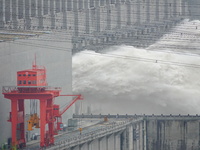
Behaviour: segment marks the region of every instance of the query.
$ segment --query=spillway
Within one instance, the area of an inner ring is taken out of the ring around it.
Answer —
[[[101,53],[97,53],[93,51],[87,50],[80,52],[73,56],[73,91],[84,95],[85,99],[84,106],[86,111],[86,107],[91,107],[94,114],[95,113],[128,114],[141,114],[145,113],[150,114],[195,114],[199,112],[199,95],[200,81],[199,77],[200,69],[199,45],[200,25],[200,21],[196,20],[192,21],[188,20],[184,20],[172,30],[169,34],[165,34],[160,40],[144,49],[134,47],[126,45],[116,46],[106,49]]]

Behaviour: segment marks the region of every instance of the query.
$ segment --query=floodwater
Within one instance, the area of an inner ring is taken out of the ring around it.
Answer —
[[[105,50],[101,54],[90,50],[86,50],[76,54],[73,58],[73,91],[76,93],[80,93],[84,96],[83,107],[80,113],[85,113],[91,106],[92,113],[99,114],[151,114],[195,114],[199,113],[200,108],[200,26],[200,21],[195,20],[195,21],[184,20],[182,23],[175,27],[171,33],[165,35],[158,41],[154,44],[144,49],[134,47],[125,45],[115,46]]]

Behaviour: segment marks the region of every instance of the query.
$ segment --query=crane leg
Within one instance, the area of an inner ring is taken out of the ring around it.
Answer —
[[[40,146],[43,147],[45,146],[45,132],[46,118],[46,99],[40,99]]]
[[[11,106],[12,110],[11,108],[12,112],[11,110],[12,117],[11,115],[12,129],[12,149],[15,149],[18,143],[17,142],[16,132],[17,130],[17,108],[18,100],[16,99],[11,99]]]

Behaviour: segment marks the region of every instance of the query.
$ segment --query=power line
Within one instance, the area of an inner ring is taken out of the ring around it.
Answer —
[[[191,64],[176,62],[168,61],[157,59],[145,58],[139,57],[127,56],[114,54],[110,54],[104,53],[105,54],[95,53],[90,53],[86,51],[82,51],[81,53],[89,55],[95,55],[105,57],[117,58],[129,60],[138,61],[154,63],[158,63],[162,64],[173,65],[187,67],[196,68],[200,68],[200,65],[195,64]],[[16,44],[21,45],[32,46],[42,48],[46,48],[54,50],[70,52],[72,52],[68,50],[64,50],[64,48],[62,47],[57,47],[45,45],[39,45],[35,46],[34,44],[29,44],[25,43],[27,44],[21,43],[13,43]],[[195,55],[198,57],[200,57],[200,56]],[[195,56],[194,54],[193,56]]]
[[[91,53],[83,51],[83,52],[80,53],[84,54],[93,55],[97,55],[102,57],[106,57],[117,58],[129,60],[138,61],[150,63],[157,63],[169,65],[181,66],[186,67],[196,68],[200,68],[200,65],[194,64],[181,63],[179,62],[168,61],[157,59],[146,58],[138,57],[128,56],[113,54],[106,54],[108,53],[104,54],[106,53],[103,54]]]

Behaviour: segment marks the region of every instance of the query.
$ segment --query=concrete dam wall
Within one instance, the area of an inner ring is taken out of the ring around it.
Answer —
[[[165,118],[165,117],[156,118],[152,117],[154,118],[148,119],[146,120],[147,134],[146,132],[148,150],[199,150],[200,130],[199,122],[200,123],[199,119],[191,117],[169,117]]]
[[[133,150],[187,150],[198,150],[200,145],[199,146],[200,136],[200,123],[199,116],[147,116],[149,117],[144,117],[142,122],[133,125],[133,141],[130,141],[130,143],[133,142],[133,146],[129,144],[129,146],[133,147]],[[128,133],[131,134],[131,132]]]
[[[10,30],[10,29],[19,30],[65,30],[74,32],[68,39],[73,43],[73,54],[81,50],[86,49],[98,50],[105,46],[120,44],[127,44],[135,46],[145,46],[154,42],[174,25],[182,19],[189,17],[190,12],[194,9],[188,5],[188,1],[184,0],[176,1],[178,0],[99,0],[11,0],[0,0],[0,28]]]
[[[138,47],[142,46],[144,47],[149,45],[153,43],[166,32],[175,25],[183,19],[188,17],[188,1],[175,1],[171,0],[167,1],[159,0],[149,0],[145,1],[137,0],[122,0],[124,1],[116,0],[106,1],[92,0],[84,2],[84,7],[80,7],[76,5],[76,1],[74,1],[75,5],[73,5],[74,13],[74,34],[72,38],[73,48],[73,53],[77,52],[84,49],[88,49],[97,51],[102,49],[102,47],[113,45],[117,45],[124,44],[132,45]]]
[[[106,116],[108,117],[108,120],[129,120],[129,121],[133,119],[133,121],[127,125],[125,130],[121,130],[121,132],[114,133],[109,136],[107,136],[108,140],[112,141],[113,140],[117,140],[114,142],[109,142],[108,146],[110,150],[198,150],[200,145],[199,143],[200,139],[200,118],[198,115],[194,116],[186,115],[187,116],[181,115],[147,115],[149,116],[144,115],[74,115],[74,118],[83,118],[81,119],[88,118],[102,118],[102,119]],[[99,141],[96,138],[93,143],[93,140],[91,143],[95,144],[95,141]],[[96,148],[98,150],[106,150],[101,148],[100,149]],[[105,142],[101,145],[106,145],[106,140]],[[82,146],[81,150],[85,150]],[[115,147],[117,149],[112,149]],[[96,145],[97,147],[97,142]]]

